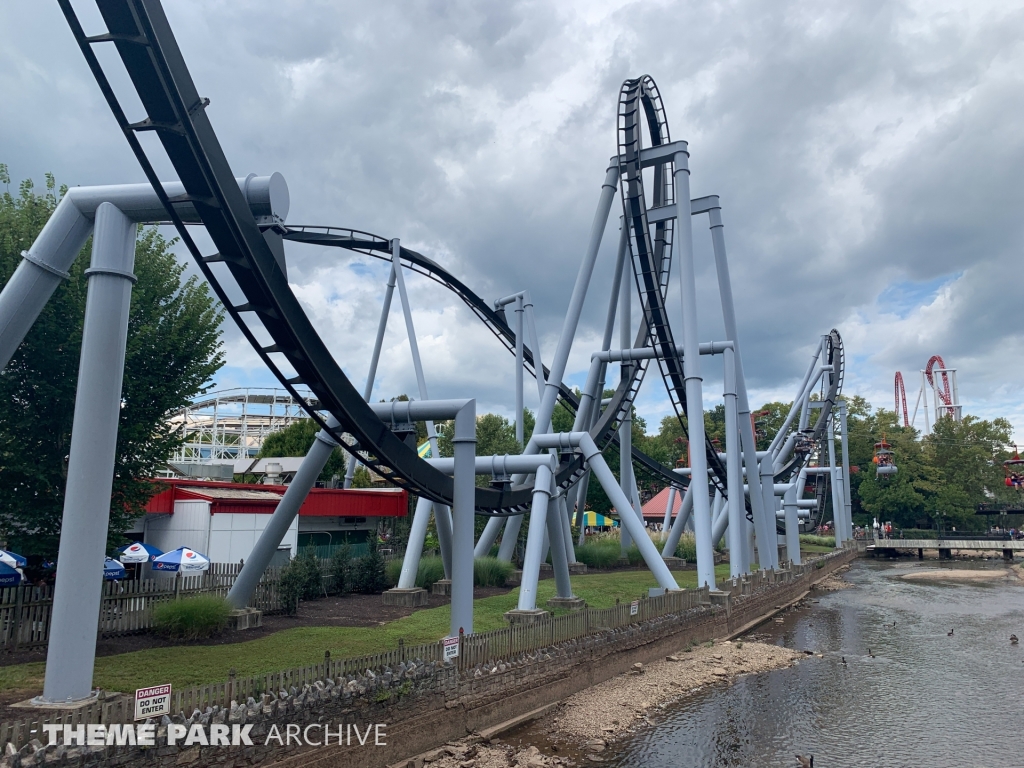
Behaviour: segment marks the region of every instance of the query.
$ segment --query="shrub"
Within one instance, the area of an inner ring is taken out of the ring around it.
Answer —
[[[589,567],[598,568],[609,568],[617,565],[620,555],[620,545],[617,539],[602,539],[594,541],[589,541],[575,548],[576,559]]]
[[[231,609],[225,598],[218,596],[203,595],[194,597],[162,603],[154,608],[154,625],[159,632],[173,639],[192,640],[210,637],[223,630],[226,625]]]
[[[503,587],[513,570],[511,563],[499,560],[493,556],[474,559],[474,582],[476,586],[486,586]]]
[[[375,594],[384,591],[388,586],[384,559],[379,551],[376,539],[372,534],[368,540],[368,549],[367,554],[356,560],[352,570],[352,587],[354,591],[364,594]]]
[[[626,555],[629,563],[632,566],[642,565],[644,562],[643,558],[637,545],[636,544],[632,544],[627,551]]]
[[[403,559],[397,558],[390,561],[386,564],[385,573],[386,579],[391,588],[398,585],[403,563]]]
[[[696,550],[696,544],[695,537],[693,533],[686,532],[681,535],[674,554],[677,558],[681,558],[691,563],[696,562],[697,557]]]
[[[351,586],[351,551],[349,545],[346,543],[333,552],[328,564],[328,571],[330,575],[334,577],[334,584],[335,592],[340,594],[350,590]]]
[[[279,584],[285,612],[293,615],[297,610],[299,601],[318,598],[322,593],[322,579],[319,561],[312,551],[298,555],[281,572]]]
[[[416,586],[429,590],[436,581],[444,580],[445,576],[443,561],[438,555],[431,557],[421,557],[417,571]]]
[[[835,547],[835,540],[834,536],[821,536],[809,534],[801,534],[799,537],[800,542],[804,544],[828,547]]]
[[[911,529],[900,529],[899,532],[894,532],[894,535],[898,537],[902,534],[902,538],[911,539],[934,539],[938,538],[938,534],[936,530],[932,529]],[[952,535],[947,530],[946,535]]]

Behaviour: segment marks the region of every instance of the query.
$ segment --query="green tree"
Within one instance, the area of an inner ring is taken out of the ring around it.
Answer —
[[[184,275],[185,268],[170,251],[174,241],[166,241],[154,227],[142,230],[136,246],[135,273],[139,280],[132,290],[109,528],[109,544],[118,544],[157,487],[148,480],[181,442],[181,434],[166,421],[167,414],[186,405],[194,397],[208,390],[211,379],[223,363],[220,339],[221,314],[205,283]],[[0,483],[5,488],[0,504],[0,528],[10,547],[29,555],[55,556],[59,541],[87,286],[84,272],[89,266],[91,243],[87,244],[70,270],[70,278],[61,282],[0,378]],[[0,194],[0,282],[6,283],[63,195],[48,173],[45,192],[37,195],[31,181],[22,181],[17,194]],[[6,166],[0,165],[0,182],[10,184]]]
[[[320,428],[312,419],[305,418],[296,421],[284,428],[272,433],[265,438],[258,454],[258,458],[293,457],[305,456],[311,447]],[[347,454],[342,448],[335,448],[318,478],[325,482],[330,481],[335,474],[340,478],[344,477],[347,464]],[[353,487],[369,487],[369,476],[364,467],[359,466],[355,477],[359,478],[359,469],[363,470],[365,485],[356,485],[354,477]]]

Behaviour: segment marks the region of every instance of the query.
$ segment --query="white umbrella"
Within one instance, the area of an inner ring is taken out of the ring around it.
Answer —
[[[152,562],[153,571],[179,572],[185,573],[206,571],[209,567],[210,561],[206,556],[187,547],[180,548],[154,558]]]

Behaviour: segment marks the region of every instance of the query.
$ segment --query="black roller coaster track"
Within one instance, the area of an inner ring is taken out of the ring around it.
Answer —
[[[331,429],[323,415],[306,404],[308,415],[348,448],[341,435],[352,435],[360,460],[394,483],[435,501],[450,503],[454,482],[425,462],[372,412],[323,344],[291,290],[270,244],[284,235],[282,228],[258,226],[240,190],[205,111],[208,101],[199,96],[159,0],[96,0],[108,32],[92,37],[86,36],[69,0],[57,0],[97,82],[129,144],[187,248],[225,308],[264,363],[298,402],[306,403],[296,389],[305,386],[341,426]],[[92,48],[99,43],[114,43],[148,117],[135,123],[129,121]],[[530,508],[530,487],[476,488],[476,512],[484,514],[517,514]],[[180,198],[168,199],[137,134],[154,130],[187,192]],[[632,382],[623,381],[593,432],[604,445],[614,438],[614,427],[631,405]],[[177,202],[192,203],[219,252],[204,255],[171,205]],[[560,464],[556,477],[560,486],[567,486],[583,473],[582,459],[575,457]],[[679,485],[679,480],[649,459],[644,467]],[[233,301],[228,291],[242,294],[244,302]],[[269,336],[272,344],[261,343],[259,336]]]
[[[399,486],[436,501],[450,503],[454,482],[425,462],[374,414],[325,347],[293,294],[273,249],[283,237],[314,242],[313,229],[295,230],[257,225],[237,184],[205,110],[209,101],[199,96],[159,0],[96,0],[108,32],[92,37],[86,35],[68,0],[57,0],[112,113],[181,238],[224,307],[265,364],[297,401],[303,404],[310,416],[341,443],[344,432],[352,436],[359,459]],[[132,124],[127,118],[92,48],[99,43],[114,43],[148,117]],[[422,256],[403,248],[402,259],[455,290],[509,347],[515,337],[502,318],[459,282]],[[610,403],[591,432],[601,447],[615,440],[615,429],[629,409],[645,368],[634,364],[621,380]],[[523,486],[511,488],[476,488],[477,514],[518,514],[530,507],[531,488]],[[137,135],[154,130],[186,191],[182,197],[169,200]],[[175,202],[191,202],[219,251],[204,255],[173,208]],[[659,226],[661,249],[648,269],[660,287],[667,284],[667,260],[662,258],[671,233]],[[583,473],[582,461],[577,456],[560,464],[556,481],[564,488]],[[645,319],[664,311],[664,290],[641,292]],[[678,485],[683,483],[658,463],[634,450],[644,469]],[[340,424],[335,430],[296,390],[304,386]],[[368,243],[343,246],[372,252],[383,239],[371,236]],[[575,410],[576,398],[562,385],[562,402]],[[645,344],[651,333],[644,327],[638,337],[638,344]],[[320,229],[320,237],[329,239],[330,229]],[[231,293],[241,294],[245,301],[232,300]],[[270,336],[271,344],[261,343],[259,336]],[[641,213],[646,233],[646,210]]]
[[[503,312],[497,311],[446,269],[427,257],[415,251],[400,247],[400,258],[403,268],[422,275],[447,288],[464,303],[511,353],[515,352],[515,333],[508,325]],[[371,233],[350,229],[318,225],[287,225],[284,234],[285,240],[321,246],[341,248],[390,262],[392,258],[391,241]],[[663,482],[685,488],[687,481],[634,446],[632,452],[633,459],[649,475]],[[575,393],[561,383],[559,399],[572,414],[576,412],[579,402]],[[537,375],[532,350],[524,343],[523,352],[526,366]],[[614,431],[604,430],[594,437],[617,445],[619,439]],[[636,393],[636,386],[630,386],[628,394]],[[546,365],[542,370],[546,381],[548,372]]]

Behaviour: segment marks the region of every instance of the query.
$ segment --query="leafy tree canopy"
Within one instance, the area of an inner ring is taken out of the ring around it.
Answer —
[[[185,406],[192,398],[208,390],[210,381],[223,363],[220,338],[221,314],[205,283],[184,275],[185,268],[170,251],[174,241],[164,239],[155,228],[142,229],[136,247],[135,270],[138,280],[132,292],[109,530],[111,546],[124,542],[122,535],[157,488],[149,481],[181,442],[181,435],[166,420],[167,414]],[[0,500],[0,530],[10,547],[27,555],[55,556],[59,541],[87,288],[91,241],[83,250],[0,377],[0,481],[5,491]],[[6,283],[65,192],[48,173],[45,192],[37,194],[31,181],[21,182],[17,194],[0,194],[0,283]],[[10,185],[6,166],[0,165],[0,183]]]

